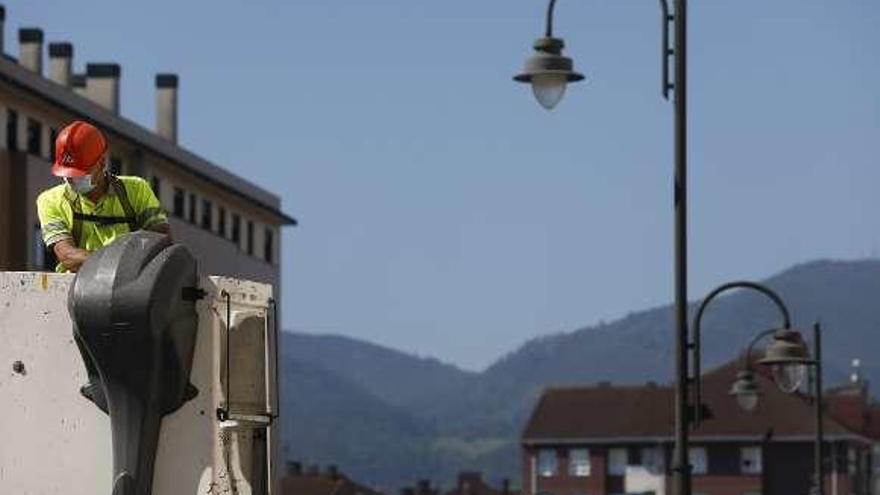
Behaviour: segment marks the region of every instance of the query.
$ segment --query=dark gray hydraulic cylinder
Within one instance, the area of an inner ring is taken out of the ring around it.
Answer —
[[[197,316],[194,299],[188,296],[198,281],[196,261],[184,246],[171,243],[167,236],[153,232],[139,231],[127,235],[89,257],[77,275],[70,290],[69,309],[76,333],[99,372],[110,415],[113,453],[113,495],[150,495],[156,451],[163,416],[177,409],[186,401],[197,329]]]

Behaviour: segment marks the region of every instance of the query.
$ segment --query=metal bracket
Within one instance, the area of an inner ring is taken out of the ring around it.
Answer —
[[[225,403],[223,408],[218,408],[216,412],[218,421],[226,421],[229,417],[231,405],[230,388],[231,377],[230,360],[230,336],[232,323],[231,318],[231,294],[224,289],[220,295],[225,299],[226,307],[225,364],[225,369],[226,373],[225,380],[225,395],[224,399]]]
[[[234,422],[238,424],[247,424],[258,427],[268,427],[280,414],[280,394],[276,393],[276,403],[273,411],[271,407],[267,407],[268,411],[264,414],[239,414],[231,411],[231,357],[230,336],[232,328],[231,295],[227,290],[222,290],[220,294],[225,301],[226,309],[226,336],[225,361],[226,365],[225,382],[225,406],[216,409],[217,420],[221,422]],[[273,337],[275,344],[274,362],[277,388],[277,377],[279,373],[278,362],[278,342],[279,334],[277,316],[277,304],[273,297],[268,301],[272,308]],[[264,339],[264,347],[269,344],[269,327],[267,323],[265,330]]]
[[[674,50],[669,45],[669,30],[670,24],[675,20],[674,16],[669,14],[668,0],[660,0],[661,11],[662,15],[661,19],[662,27],[662,41],[661,52],[662,66],[661,85],[663,98],[669,100],[669,91],[674,88],[674,84],[669,79],[669,60],[674,54]]]

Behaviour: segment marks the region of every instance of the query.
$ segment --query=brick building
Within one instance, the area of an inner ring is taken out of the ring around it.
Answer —
[[[672,480],[670,466],[672,458],[674,389],[654,384],[642,386],[614,386],[604,383],[592,387],[552,388],[545,390],[528,423],[522,438],[523,495],[563,495],[662,494],[671,493]],[[704,399],[709,417],[691,436],[690,462],[692,466],[694,493],[706,495],[788,495],[809,493],[813,471],[814,409],[809,397],[785,394],[766,376],[757,375],[762,392],[757,408],[751,413],[741,410],[728,392],[738,369],[739,363],[730,363],[704,375]],[[846,427],[840,421],[825,416],[826,493],[834,495],[867,494],[869,489],[872,441],[866,430]]]
[[[872,400],[869,393],[869,383],[863,379],[859,371],[859,360],[854,360],[854,371],[848,384],[828,390],[825,395],[828,414],[840,423],[851,430],[859,432],[873,441],[872,452],[869,457],[851,458],[847,459],[848,464],[855,468],[855,463],[862,463],[856,468],[860,471],[872,473],[861,481],[867,484],[866,490],[873,495],[880,495],[880,405]]]
[[[119,102],[122,69],[119,65],[111,63],[87,63],[84,73],[75,73],[73,64],[74,48],[70,42],[52,42],[45,46],[43,30],[33,27],[19,28],[18,33],[19,48],[17,58],[7,54],[3,45],[6,16],[5,8],[0,5],[0,270],[50,270],[54,265],[53,253],[42,245],[34,201],[40,192],[59,182],[50,172],[56,133],[74,119],[87,120],[103,130],[108,139],[111,168],[114,173],[141,176],[149,181],[167,212],[175,240],[184,244],[194,253],[204,273],[235,276],[272,284],[278,291],[280,278],[281,226],[296,224],[295,220],[282,212],[280,198],[183,148],[177,143],[177,115],[178,77],[173,74],[156,74],[156,125],[153,131],[121,116]],[[48,72],[43,69],[44,55],[48,55]]]

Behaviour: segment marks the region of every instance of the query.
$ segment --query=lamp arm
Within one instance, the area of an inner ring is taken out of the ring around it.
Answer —
[[[546,21],[546,26],[545,37],[552,38],[553,17],[555,6],[556,0],[550,0],[547,10]]]
[[[790,328],[791,324],[789,312],[782,300],[775,292],[763,285],[749,281],[734,281],[722,285],[716,288],[707,295],[701,303],[696,313],[693,326],[693,340],[690,345],[693,353],[693,369],[694,375],[693,379],[694,391],[693,419],[694,427],[700,426],[702,412],[701,405],[702,388],[701,369],[701,322],[703,314],[710,303],[721,294],[727,291],[735,289],[751,289],[762,293],[773,301],[782,314],[784,322],[784,328]],[[750,345],[746,358],[746,364],[750,370],[750,355],[752,345],[771,330],[760,334]]]

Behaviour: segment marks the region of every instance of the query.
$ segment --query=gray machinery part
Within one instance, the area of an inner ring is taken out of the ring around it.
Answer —
[[[195,302],[198,294],[196,261],[184,246],[171,243],[167,236],[153,232],[139,231],[126,235],[89,257],[78,273],[70,291],[68,303],[75,334],[85,352],[83,356],[99,373],[101,391],[110,415],[113,453],[113,495],[150,495],[159,433],[163,416],[177,409],[190,398],[193,389],[189,382],[198,323]]]

